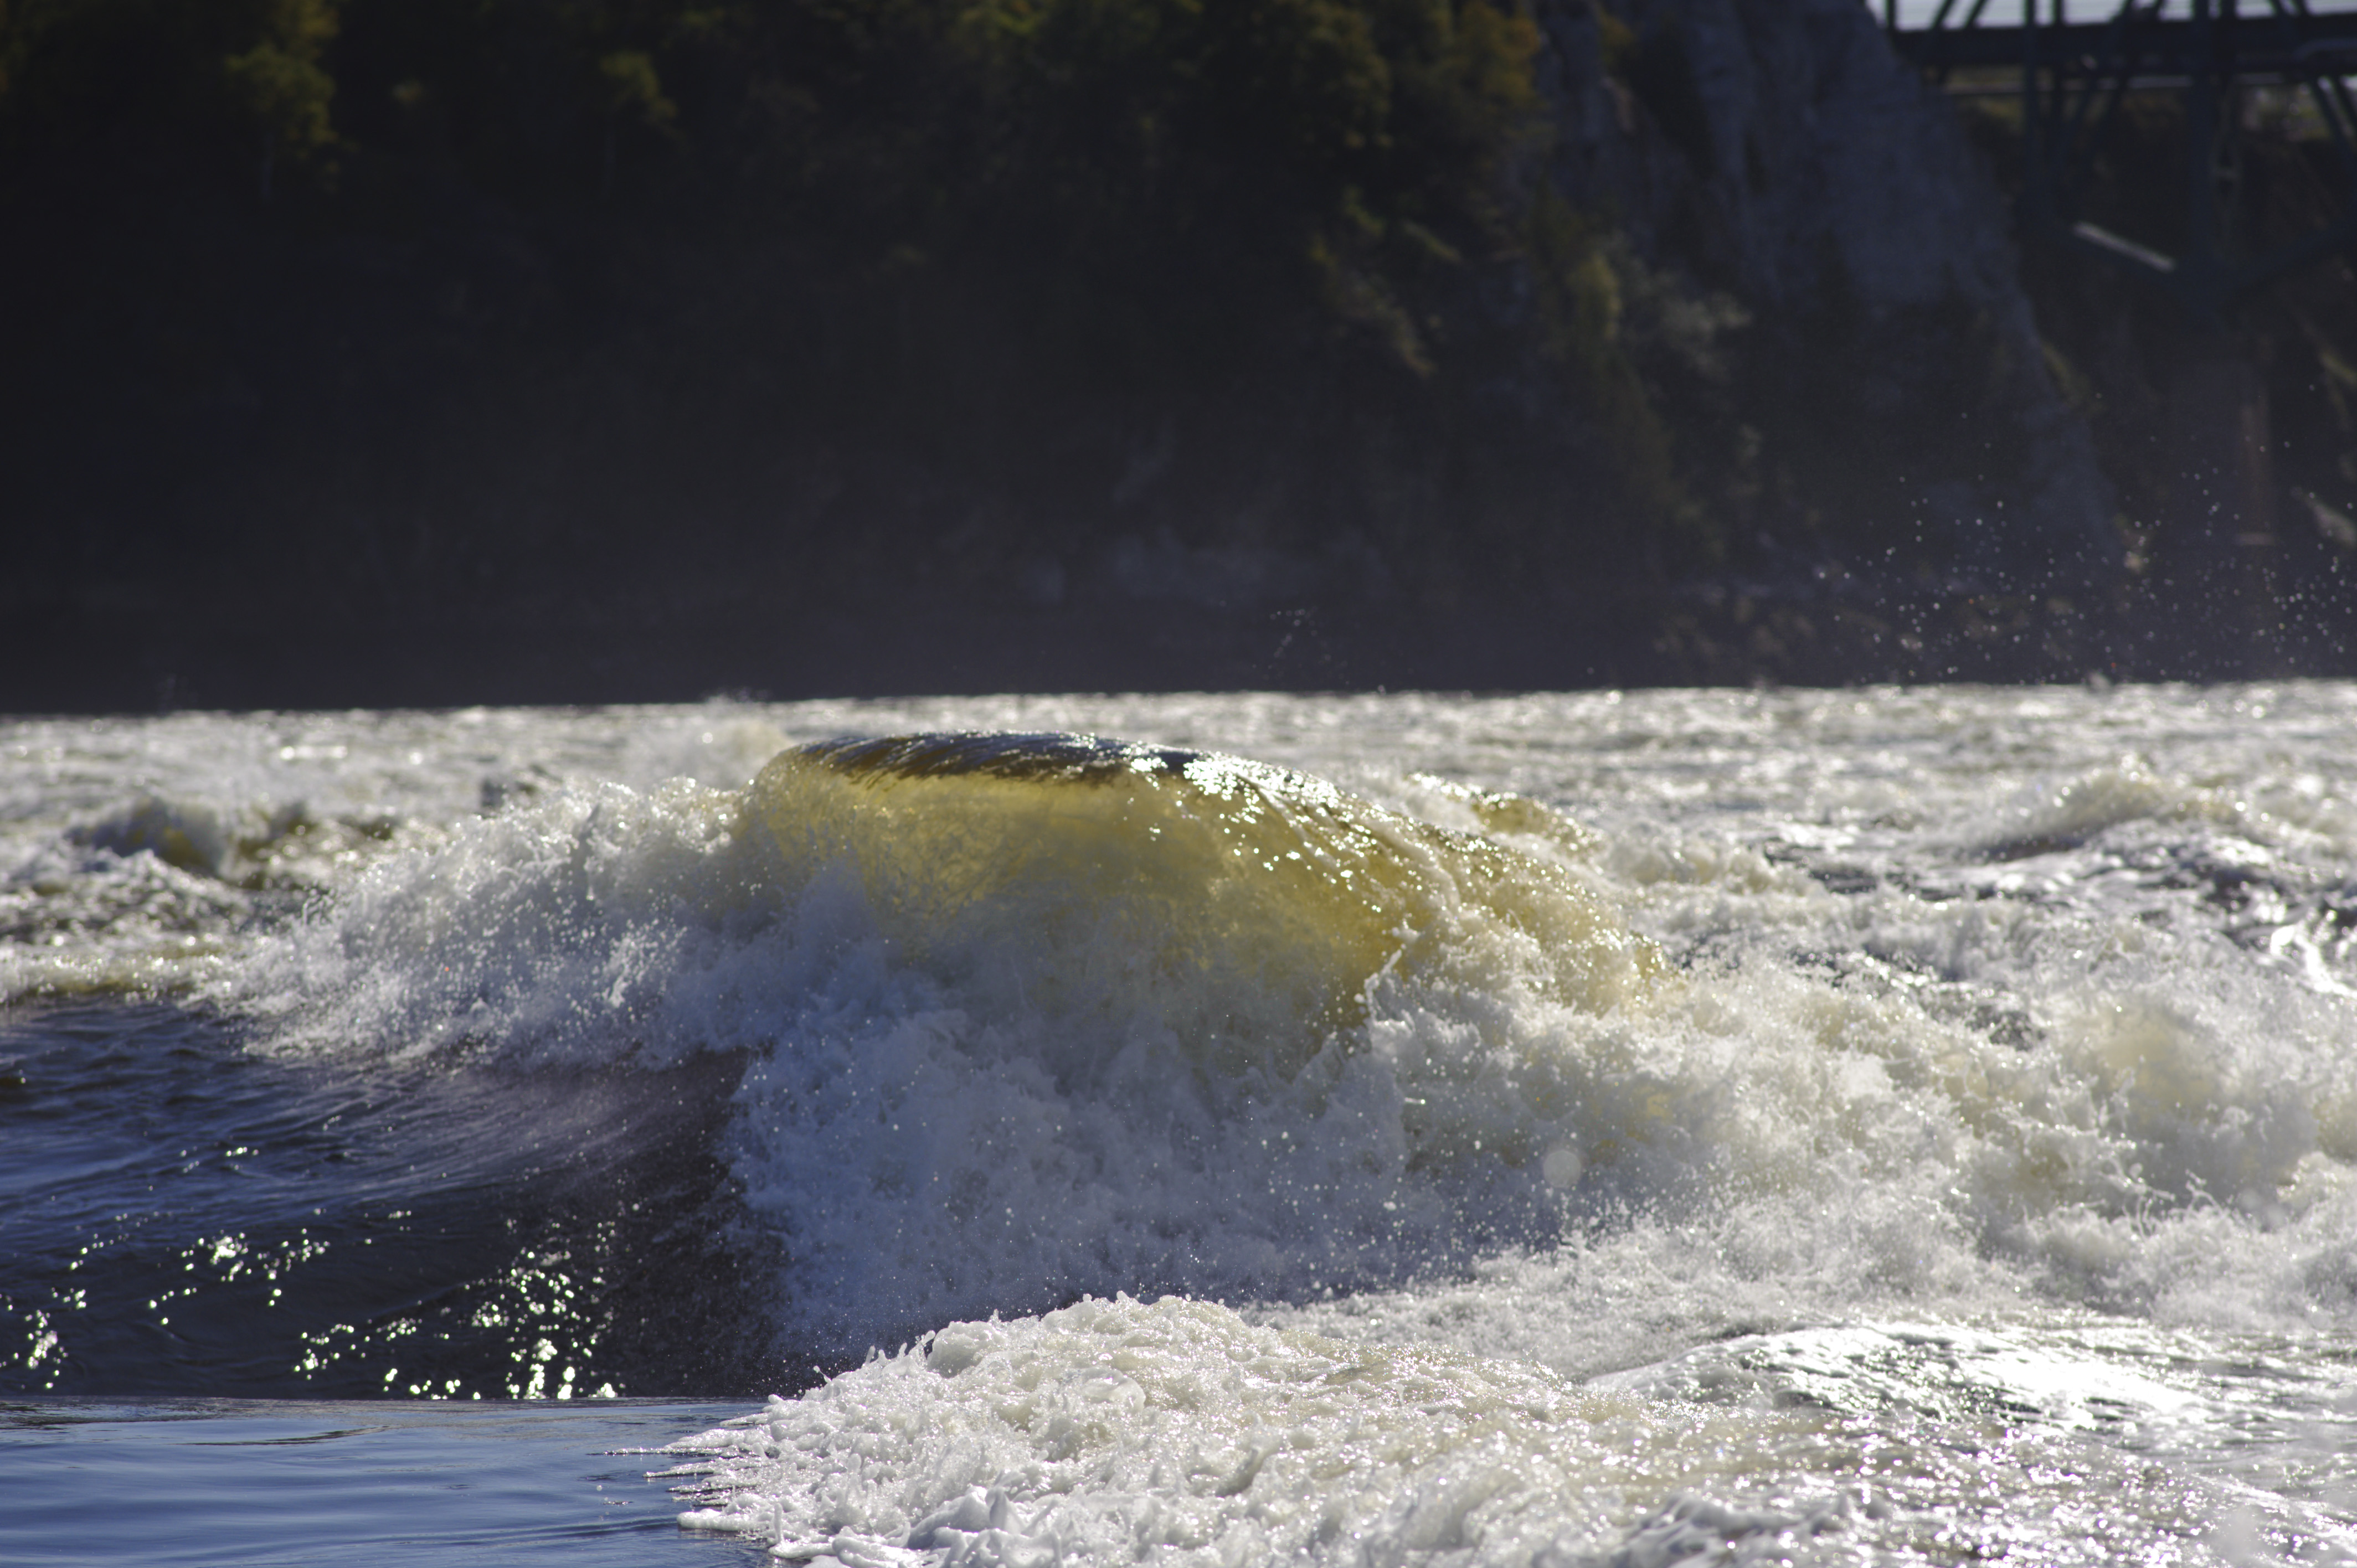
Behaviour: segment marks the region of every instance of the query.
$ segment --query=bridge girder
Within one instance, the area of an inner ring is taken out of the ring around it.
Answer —
[[[2163,0],[2125,0],[2109,21],[2066,22],[2061,0],[2050,0],[2043,19],[2037,0],[2021,0],[2018,25],[1983,24],[1990,0],[1942,1],[1928,27],[1901,28],[1894,0],[1885,0],[1884,21],[1895,50],[1944,85],[1958,70],[2018,69],[2026,171],[2019,209],[2024,230],[2126,268],[2169,289],[2199,318],[2215,322],[2240,295],[2291,270],[2357,245],[2357,111],[2345,73],[2357,70],[2357,13],[2313,13],[2305,0],[2264,0],[2264,13],[2244,15],[2240,0],[2190,0],[2188,16],[2165,16]],[[2256,255],[2237,253],[2227,234],[2221,198],[2222,177],[2239,166],[2240,116],[2233,112],[2241,88],[2260,83],[2291,86],[2309,96],[2332,144],[2343,182],[2338,220]],[[2083,216],[2086,187],[2098,154],[2129,93],[2158,90],[2179,95],[2187,134],[2185,240],[2179,254],[2166,254],[2103,228]]]

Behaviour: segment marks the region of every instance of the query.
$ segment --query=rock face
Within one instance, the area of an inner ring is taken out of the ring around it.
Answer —
[[[1947,104],[1892,54],[1873,15],[1857,0],[1617,0],[1619,14],[1592,0],[1541,0],[1535,11],[1548,45],[1541,79],[1557,118],[1554,180],[1574,204],[1612,215],[1645,262],[1739,300],[1751,312],[1746,403],[1819,426],[1786,431],[1786,449],[1895,473],[1890,489],[1859,495],[1869,533],[1947,541],[1947,559],[1971,579],[2024,586],[2104,585],[2119,571],[2112,499],[2085,426],[2059,392],[2018,277],[2006,205]],[[1846,480],[1830,470],[1804,489],[1844,494]]]

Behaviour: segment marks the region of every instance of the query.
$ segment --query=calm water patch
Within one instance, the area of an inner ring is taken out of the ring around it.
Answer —
[[[662,1401],[605,1401],[594,1405],[206,1400],[141,1402],[48,1398],[0,1404],[0,1554],[12,1562],[53,1565],[564,1563],[573,1564],[734,1564],[761,1558],[735,1539],[682,1533],[669,1491],[646,1475],[673,1461],[641,1452],[734,1408]]]

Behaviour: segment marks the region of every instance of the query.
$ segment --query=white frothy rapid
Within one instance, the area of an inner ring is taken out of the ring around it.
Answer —
[[[2303,1561],[2345,1561],[2354,1541],[2336,1513],[2231,1478],[2147,1462],[2127,1443],[2078,1439],[2092,1405],[2118,1437],[2138,1418],[2174,1416],[2200,1400],[2151,1380],[1967,1331],[1858,1329],[1798,1336],[1759,1348],[1760,1386],[1791,1393],[1816,1374],[1830,1401],[1735,1399],[1682,1366],[1577,1386],[1529,1364],[1255,1327],[1221,1306],[1171,1297],[1148,1306],[1121,1296],[1013,1323],[959,1324],[801,1397],[672,1445],[689,1528],[753,1536],[780,1559],[836,1565],[1103,1563],[1612,1565],[1746,1563],[2253,1561],[2292,1541]],[[1948,1381],[1960,1397],[1932,1421],[1889,1408],[1867,1386],[1879,1371],[1887,1391]],[[2313,1440],[2302,1456],[2311,1467],[2333,1456]]]
[[[837,1562],[1319,1561],[2334,1561],[2357,1553],[2357,689],[1352,698],[1049,699],[426,719],[183,720],[76,734],[13,730],[9,990],[141,983],[188,989],[254,1023],[257,1048],[329,1060],[571,1066],[733,1052],[744,1062],[725,1148],[750,1227],[780,1257],[771,1310],[782,1348],[854,1369],[705,1439],[692,1519]],[[762,764],[791,743],[950,730],[1113,733],[1157,749],[1015,748],[1020,766]]]
[[[748,1206],[788,1254],[778,1305],[782,1338],[801,1352],[840,1359],[977,1311],[1045,1308],[1080,1294],[1134,1288],[1294,1295],[1396,1283],[1560,1232],[1598,1128],[1583,1049],[1609,1049],[1630,1006],[1652,1004],[1658,961],[1565,865],[1372,806],[1305,777],[1211,754],[1153,752],[1057,738],[787,751],[747,789],[583,788],[470,824],[436,848],[387,860],[362,877],[332,916],[262,947],[222,993],[274,1026],[272,1049],[551,1063],[726,1049],[747,1057],[732,1144]]]

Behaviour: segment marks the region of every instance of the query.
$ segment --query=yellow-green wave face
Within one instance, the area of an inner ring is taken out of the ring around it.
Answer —
[[[1361,1020],[1370,985],[1383,976],[1491,984],[1510,970],[1564,1004],[1603,1012],[1642,993],[1659,961],[1565,870],[1482,837],[1425,825],[1301,774],[1227,756],[1126,745],[1081,736],[920,735],[814,745],[780,754],[750,786],[748,814],[773,837],[788,886],[854,876],[880,930],[906,962],[1015,993],[1008,1000],[1052,1014],[1152,1017],[1188,1038],[1207,1068],[1292,1075],[1333,1031]]]

